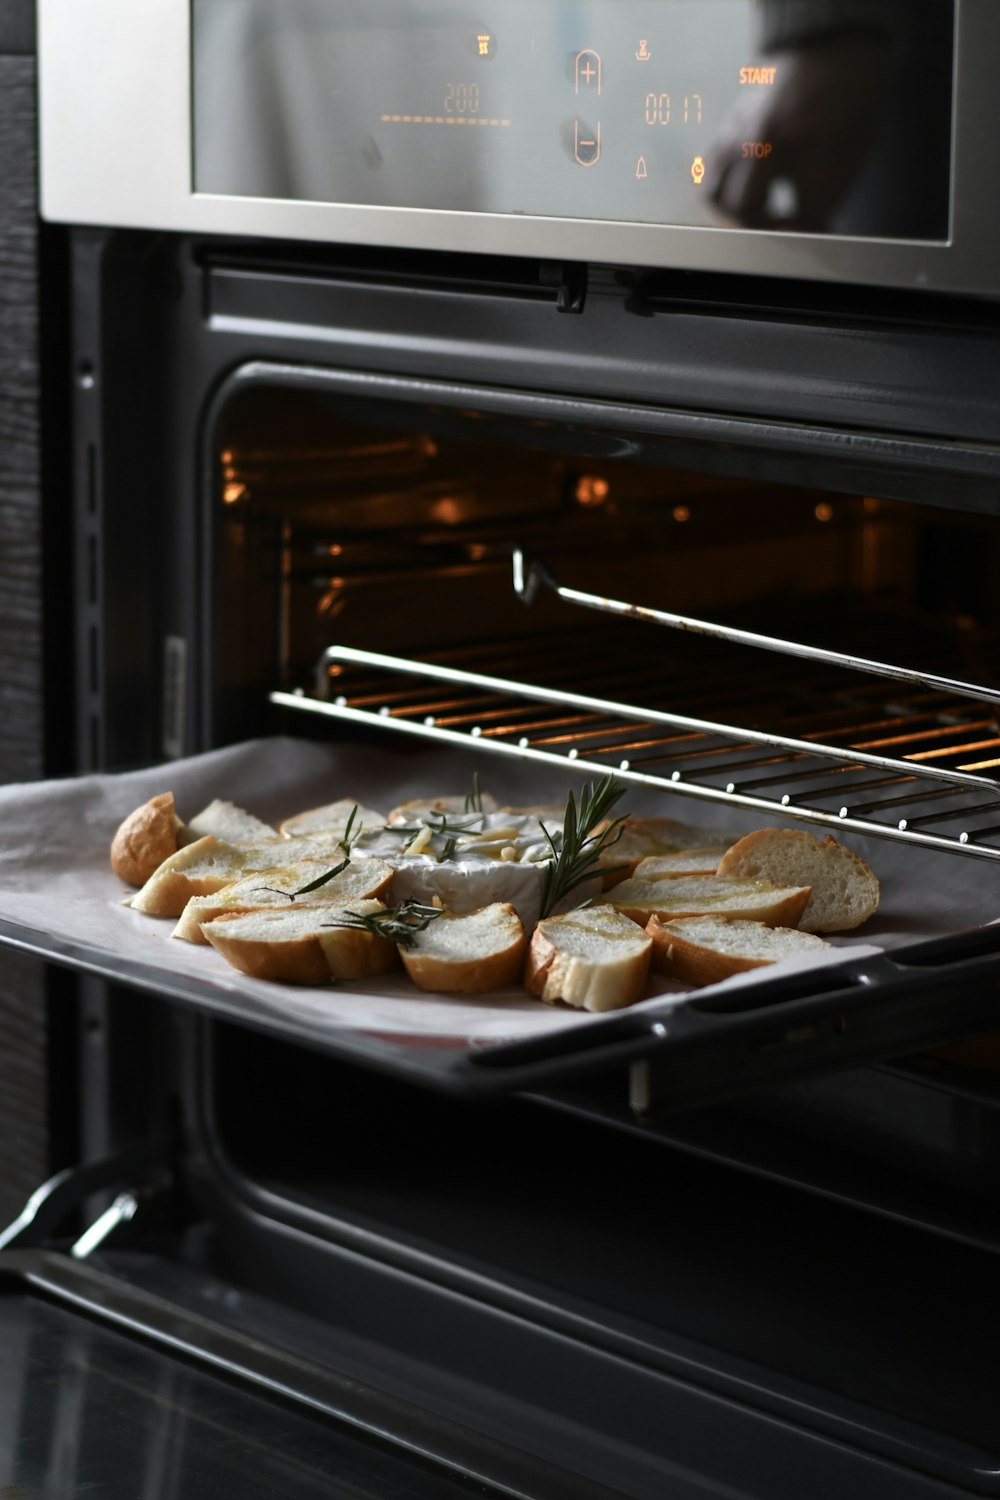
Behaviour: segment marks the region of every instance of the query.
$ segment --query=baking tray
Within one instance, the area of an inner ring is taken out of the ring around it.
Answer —
[[[568,773],[516,763],[486,764],[476,753],[392,742],[318,742],[275,736],[133,772],[0,787],[0,944],[185,1005],[210,1017],[238,1022],[350,1060],[470,1097],[534,1088],[577,1075],[631,1065],[634,1108],[707,1102],[808,1074],[900,1054],[1000,1025],[1000,933],[998,892],[977,861],[931,851],[899,849],[877,840],[851,840],[883,880],[883,907],[861,935],[849,935],[808,966],[792,961],[693,992],[661,980],[658,993],[628,1010],[604,1017],[542,1004],[516,989],[470,999],[422,995],[400,977],[321,987],[279,986],[245,979],[213,952],[169,939],[171,926],[129,911],[106,859],[110,838],[122,817],[154,793],[170,789],[184,817],[215,796],[230,798],[269,820],[344,795],[377,807],[420,794],[468,789],[474,772],[503,800],[521,802],[565,798]],[[625,810],[688,817],[686,804],[663,793],[628,793]],[[737,835],[758,821],[729,809],[705,809],[704,824]]]

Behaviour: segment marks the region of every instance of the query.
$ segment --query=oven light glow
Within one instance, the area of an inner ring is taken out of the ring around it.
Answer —
[[[463,517],[462,505],[457,499],[450,497],[445,497],[435,502],[432,508],[432,514],[435,520],[449,524],[456,524],[462,521]]]
[[[223,489],[223,500],[225,504],[232,505],[244,498],[249,494],[247,488],[244,484],[237,482],[226,483]]]
[[[576,501],[585,508],[594,508],[603,504],[608,497],[610,488],[609,483],[605,478],[598,476],[583,475],[578,479],[575,491]]]
[[[672,517],[674,521],[680,524],[688,522],[691,514],[690,509],[686,506],[680,505],[673,508],[672,513]]]
[[[827,503],[820,503],[815,508],[814,514],[816,519],[822,523],[828,523],[833,517],[833,507]]]

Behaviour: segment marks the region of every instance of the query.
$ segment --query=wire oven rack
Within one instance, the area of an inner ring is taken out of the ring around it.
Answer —
[[[560,766],[776,816],[978,857],[1000,860],[1000,691],[958,678],[907,668],[563,589],[541,566],[526,570],[521,555],[514,554],[514,587],[527,604],[545,587],[564,602],[718,641],[735,649],[727,682],[723,664],[713,657],[710,676],[689,661],[675,672],[663,654],[616,653],[605,677],[601,661],[608,634],[525,639],[462,648],[417,661],[344,645],[329,646],[318,662],[314,692],[277,690],[269,696],[276,705]],[[697,711],[723,702],[753,727],[722,723]],[[586,689],[603,678],[628,694],[628,702],[595,696]],[[817,682],[815,666],[838,668],[836,684]],[[754,648],[755,668],[747,667],[747,647]],[[790,670],[789,658],[809,664]],[[761,668],[756,651],[770,652]]]

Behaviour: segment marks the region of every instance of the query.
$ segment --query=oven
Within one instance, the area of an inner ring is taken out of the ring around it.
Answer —
[[[51,1493],[136,1493],[593,1496],[953,1496],[996,1493],[995,1302],[1000,823],[997,222],[989,196],[1000,24],[987,1],[537,0],[501,4],[208,0],[133,8],[44,0],[40,7],[42,203],[65,263],[67,446],[73,627],[51,689],[72,695],[75,776],[0,789],[6,835],[0,940],[75,978],[59,1015],[77,1050],[77,1163],[40,1188],[0,1239],[7,1481]],[[866,857],[884,887],[879,914],[817,964],[649,1000],[598,1018],[514,996],[468,1002],[409,995],[397,980],[305,989],[243,980],[120,906],[106,848],[122,815],[167,788],[184,816],[220,796],[274,821],[335,796],[377,806],[483,786],[515,805],[560,799],[612,777],[634,813],[678,817],[726,840],[765,825],[830,834]]]

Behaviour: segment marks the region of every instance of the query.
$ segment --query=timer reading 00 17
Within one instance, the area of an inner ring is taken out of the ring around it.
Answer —
[[[669,92],[648,92],[645,98],[645,124],[652,126],[668,126],[672,120],[685,124],[700,124],[702,119],[702,99],[700,94],[694,93],[684,96],[673,105]]]

